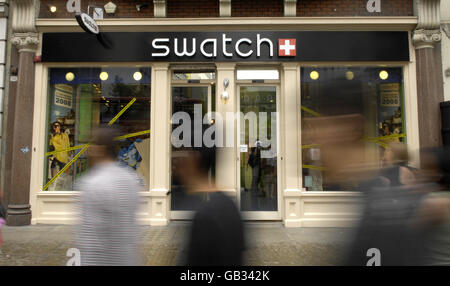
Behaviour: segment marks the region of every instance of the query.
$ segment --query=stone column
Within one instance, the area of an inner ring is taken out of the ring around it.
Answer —
[[[439,104],[444,100],[443,93],[442,64],[440,49],[441,34],[440,27],[440,0],[415,0],[415,14],[418,15],[418,24],[413,36],[413,44],[415,49],[416,55],[417,85],[418,107],[419,137],[420,148],[438,147],[442,145],[440,108]]]
[[[34,57],[39,40],[34,25],[36,1],[32,0],[17,0],[12,3],[12,25],[13,33],[11,41],[16,47],[19,53],[18,78],[14,103],[8,107],[8,119],[13,127],[12,136],[7,140],[12,140],[10,152],[11,170],[9,181],[9,196],[7,210],[7,224],[15,226],[27,225],[31,224],[30,193],[31,161],[32,153],[33,118],[34,104]]]

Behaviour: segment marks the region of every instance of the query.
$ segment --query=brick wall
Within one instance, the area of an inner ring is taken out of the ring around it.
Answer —
[[[366,8],[368,0],[298,0],[297,5],[297,17],[314,17],[337,16],[413,16],[413,0],[381,0],[381,13],[369,13]]]
[[[231,13],[232,17],[282,17],[284,13],[284,0],[232,0]]]
[[[381,13],[370,13],[366,10],[367,0],[298,0],[297,5],[297,17],[304,17],[347,16],[413,16],[413,0],[381,0]],[[219,17],[219,0],[167,0],[167,16],[171,18],[206,17]],[[232,0],[232,17],[282,17],[284,13],[284,0]],[[105,14],[105,18],[128,18],[153,17],[153,0],[112,0],[118,6],[116,14],[112,16]],[[40,18],[74,18],[73,14],[67,12],[66,7],[66,0],[41,0]],[[81,5],[82,11],[87,12],[87,5],[96,5],[102,7],[111,0],[81,0]],[[136,9],[136,4],[146,3],[150,6],[143,8],[139,13]],[[58,8],[56,13],[50,13],[49,8],[50,5],[54,5]]]
[[[104,18],[130,18],[153,17],[153,1],[144,0],[140,1],[130,0],[113,0],[112,2],[117,5],[117,9],[115,14],[111,16],[105,13],[104,14]],[[66,7],[67,0],[41,0],[41,3],[39,17],[42,18],[72,18],[76,15],[73,13],[68,13]],[[94,5],[100,7],[105,7],[103,6],[112,0],[81,0],[81,8],[82,12],[87,12],[88,5]],[[141,4],[144,3],[148,3],[148,7],[142,8],[139,13],[136,8],[136,4]],[[57,12],[51,13],[48,6],[57,6]],[[90,10],[90,14],[92,17],[92,7]]]
[[[171,18],[208,17],[219,17],[219,0],[167,0],[167,17]]]

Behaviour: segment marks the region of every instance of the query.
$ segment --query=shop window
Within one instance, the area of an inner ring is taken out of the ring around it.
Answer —
[[[381,167],[385,164],[383,157],[385,149],[391,142],[406,142],[403,91],[403,77],[401,68],[361,67],[322,67],[318,68],[306,67],[301,69],[301,107],[303,186],[307,191],[356,191],[358,187],[357,180],[336,183],[331,177],[323,155],[328,151],[327,147],[318,143],[323,142],[318,138],[326,136],[322,132],[337,133],[335,126],[343,126],[354,118],[360,118],[358,133],[360,135],[356,141],[361,142],[361,148],[353,152],[347,145],[347,151],[356,157],[361,158],[360,162],[368,163],[367,165]],[[336,140],[347,144],[346,136],[352,133],[340,134],[335,133]],[[335,162],[334,168],[339,168],[339,162]],[[342,168],[346,168],[343,164]]]
[[[118,68],[53,68],[49,70],[46,146],[44,173],[43,183],[45,191],[72,191],[75,180],[89,170],[90,164],[84,148],[89,143],[92,130],[101,125],[109,125],[117,127],[122,135],[116,138],[116,147],[117,161],[137,171],[143,183],[148,184],[149,176],[150,113],[150,85],[151,73],[149,68]]]

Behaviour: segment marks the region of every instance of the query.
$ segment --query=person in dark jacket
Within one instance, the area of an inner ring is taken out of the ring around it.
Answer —
[[[179,161],[180,166],[175,169],[180,170],[177,176],[187,188],[190,194],[200,194],[203,200],[196,209],[192,223],[186,251],[184,264],[191,266],[231,266],[242,265],[243,261],[244,241],[244,228],[240,213],[234,201],[214,184],[210,171],[215,164],[216,148],[200,147],[202,148],[193,148],[187,151],[188,155]]]

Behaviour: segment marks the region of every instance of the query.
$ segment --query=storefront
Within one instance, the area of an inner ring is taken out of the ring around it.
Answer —
[[[404,142],[413,153],[419,148],[418,133],[415,52],[411,43],[411,32],[417,22],[414,18],[362,18],[358,19],[273,19],[271,25],[260,19],[201,19],[180,21],[162,20],[99,21],[102,37],[80,32],[74,20],[37,20],[37,26],[41,42],[38,53],[42,61],[35,64],[35,89],[32,167],[30,198],[33,223],[75,223],[73,182],[90,168],[84,152],[89,142],[90,131],[101,123],[119,126],[123,134],[118,140],[118,160],[136,170],[142,176],[142,207],[138,217],[143,224],[166,225],[172,220],[185,220],[190,218],[195,201],[186,198],[175,176],[176,161],[187,148],[179,131],[186,122],[214,123],[223,132],[213,141],[218,145],[216,167],[211,176],[219,187],[235,199],[245,219],[263,221],[283,221],[287,227],[327,227],[350,226],[358,219],[361,195],[351,186],[337,188],[327,183],[320,160],[320,147],[302,139],[302,134],[308,127],[306,118],[335,115],[333,107],[339,106],[343,113],[360,113],[366,118],[367,155],[381,161],[383,147],[389,139]]]

